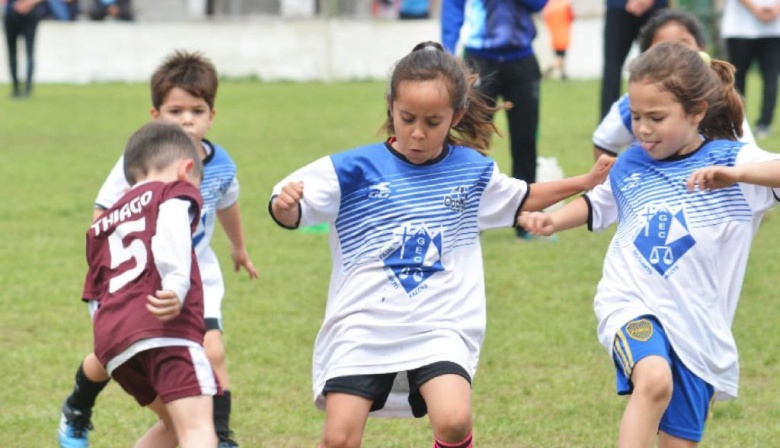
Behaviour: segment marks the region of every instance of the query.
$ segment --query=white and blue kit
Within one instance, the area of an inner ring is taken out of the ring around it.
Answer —
[[[316,406],[324,407],[323,387],[328,379],[344,376],[402,372],[442,361],[458,363],[473,379],[476,370],[485,331],[486,310],[483,268],[479,232],[484,229],[515,226],[517,214],[528,192],[527,183],[500,173],[494,161],[471,148],[446,145],[442,155],[428,164],[416,165],[409,162],[385,143],[376,143],[322,158],[296,171],[274,187],[275,197],[288,182],[303,181],[304,189],[299,226],[328,222],[332,267],[325,317],[315,343],[313,359],[313,389]],[[412,415],[405,395],[394,388],[385,406],[374,415]]]
[[[630,104],[628,94],[624,94],[618,101],[614,102],[609,111],[599,124],[593,134],[592,139],[594,146],[604,151],[617,155],[630,145],[636,141],[632,129],[632,124],[631,113],[629,108]],[[743,136],[740,139],[741,142],[753,144],[756,143],[750,127],[746,119],[742,123]]]
[[[207,155],[203,162],[203,179],[200,186],[200,190],[203,200],[200,223],[193,235],[193,242],[203,283],[205,317],[210,326],[216,325],[222,330],[221,317],[221,304],[224,294],[224,283],[218,260],[210,244],[216,224],[216,211],[232,207],[238,201],[239,189],[236,165],[225,150],[221,147],[203,139],[202,144]],[[124,173],[124,160],[121,156],[102,186],[95,201],[95,207],[107,209],[117,201],[130,187]]]
[[[721,190],[687,192],[686,181],[693,171],[713,165],[732,166],[780,159],[780,155],[767,152],[751,144],[720,140],[705,142],[696,152],[677,158],[658,161],[653,159],[639,146],[632,146],[619,156],[609,175],[609,180],[585,195],[590,208],[589,229],[599,232],[617,221],[617,229],[606,254],[602,276],[594,301],[600,343],[611,353],[617,331],[628,322],[640,316],[653,315],[660,321],[675,352],[686,367],[701,379],[714,387],[717,400],[737,397],[739,373],[737,348],[730,328],[739,299],[751,243],[764,212],[777,204],[780,190],[749,184],[736,184]]]

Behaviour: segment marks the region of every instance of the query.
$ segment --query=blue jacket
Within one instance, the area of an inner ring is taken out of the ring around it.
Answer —
[[[548,0],[443,0],[441,16],[442,44],[449,52],[454,53],[459,39],[462,38],[463,47],[468,53],[493,59],[509,60],[523,58],[533,54],[532,44],[537,32],[531,15],[542,10]],[[461,30],[465,25],[465,32],[461,37]]]
[[[625,9],[626,3],[627,5],[627,0],[606,0],[606,4],[607,8],[616,8]],[[668,0],[655,0],[652,9],[656,9],[660,7],[668,7]]]

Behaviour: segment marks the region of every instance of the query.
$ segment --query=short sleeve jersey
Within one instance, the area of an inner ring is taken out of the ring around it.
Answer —
[[[305,192],[301,205],[301,226],[329,222],[332,269],[325,317],[315,344],[313,366],[313,392],[318,407],[323,405],[322,389],[328,379],[341,376],[401,372],[440,361],[459,363],[471,376],[475,373],[485,330],[485,290],[479,233],[483,229],[514,226],[519,209],[528,191],[527,183],[501,174],[493,160],[470,148],[457,146],[446,149],[439,159],[424,165],[412,165],[383,142],[358,148],[318,160],[287,177],[274,188],[275,195],[290,181],[303,181]],[[408,409],[391,409],[388,404],[382,412],[407,414]],[[387,403],[397,402],[407,408],[406,400],[391,400]]]
[[[188,339],[201,345],[205,332],[203,313],[203,294],[198,267],[193,250],[190,280],[190,288],[185,298],[180,315],[167,322],[160,321],[146,309],[147,295],[152,295],[162,287],[162,279],[156,267],[151,238],[155,235],[159,206],[169,199],[176,198],[190,201],[196,218],[191,225],[194,231],[201,202],[198,190],[187,182],[164,183],[160,182],[150,182],[139,185],[126,193],[93,224],[87,234],[87,261],[89,266],[82,296],[84,300],[98,300],[99,307],[94,316],[94,352],[104,365],[132,344],[142,339],[164,337]]]
[[[619,156],[609,175],[609,181],[586,194],[591,210],[589,225],[592,230],[601,230],[617,221],[617,230],[608,249],[594,303],[600,341],[610,353],[618,329],[633,318],[647,314],[656,316],[664,328],[672,346],[686,367],[714,387],[720,399],[736,397],[739,372],[737,350],[731,328],[743,281],[751,243],[763,213],[778,202],[776,189],[748,184],[736,184],[720,190],[687,192],[686,180],[694,170],[714,165],[731,166],[779,159],[780,155],[766,152],[753,145],[730,141],[706,141],[699,150],[680,158],[659,161],[651,158],[641,147],[633,146]]]

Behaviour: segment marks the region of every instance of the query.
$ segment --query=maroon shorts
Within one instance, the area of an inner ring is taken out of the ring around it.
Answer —
[[[128,394],[132,395],[141,406],[146,406],[152,403],[158,395],[164,404],[182,398],[204,395],[215,395],[218,391],[213,371],[202,347],[169,346],[146,350],[137,354],[113,370],[112,376]]]

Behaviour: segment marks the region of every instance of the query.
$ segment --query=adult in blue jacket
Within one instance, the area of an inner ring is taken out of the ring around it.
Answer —
[[[495,105],[498,96],[512,105],[507,111],[510,145],[512,160],[512,176],[533,184],[536,179],[536,163],[537,151],[536,138],[539,119],[539,108],[541,73],[532,45],[537,32],[531,15],[542,10],[548,0],[443,0],[441,15],[442,45],[454,55],[459,41],[463,47],[464,55],[469,64],[476,68],[480,78],[477,86]],[[530,238],[523,228],[517,227],[517,238]]]

